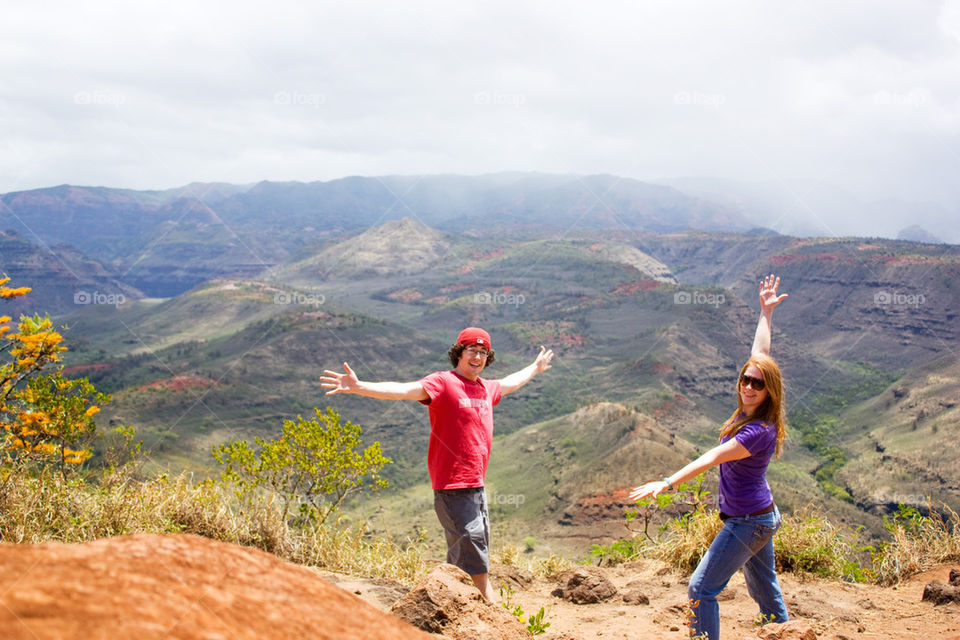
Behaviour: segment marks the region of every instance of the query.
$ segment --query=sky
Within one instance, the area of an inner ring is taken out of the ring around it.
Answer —
[[[0,29],[0,192],[69,184],[163,190],[193,182],[313,181],[353,175],[483,173],[515,170],[583,174],[607,173],[653,182],[693,176],[757,185],[790,201],[797,216],[843,234],[881,219],[885,229],[917,221],[960,243],[960,82],[960,0],[645,2],[315,2],[39,2],[7,6]]]

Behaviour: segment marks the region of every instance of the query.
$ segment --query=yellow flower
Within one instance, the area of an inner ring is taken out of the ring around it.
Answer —
[[[85,417],[91,417],[100,411],[100,408],[96,406],[91,406],[84,413]]]
[[[65,462],[71,464],[80,464],[91,457],[92,453],[90,451],[82,450],[74,450],[64,447],[63,452]]]
[[[9,298],[21,296],[31,291],[31,287],[9,288],[4,286],[0,286],[0,298]]]

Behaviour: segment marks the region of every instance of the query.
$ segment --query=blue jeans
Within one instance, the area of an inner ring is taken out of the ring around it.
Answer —
[[[724,527],[717,535],[690,578],[688,591],[693,613],[691,620],[691,635],[705,634],[709,640],[719,640],[719,609],[716,597],[726,586],[737,570],[742,568],[749,594],[758,603],[761,613],[768,617],[772,616],[774,622],[786,622],[788,617],[775,570],[773,536],[781,524],[780,512],[775,508],[773,512],[756,516],[732,517],[726,520]]]

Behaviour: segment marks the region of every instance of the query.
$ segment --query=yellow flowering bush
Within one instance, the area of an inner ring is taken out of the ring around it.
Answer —
[[[103,404],[110,401],[110,397],[97,392],[88,379],[65,379],[59,370],[54,374],[42,373],[43,368],[59,363],[61,354],[67,350],[63,344],[63,336],[53,328],[48,316],[22,316],[16,326],[12,326],[12,317],[3,314],[0,318],[0,432],[0,454],[5,463],[57,464],[64,473],[68,465],[79,465],[92,455],[88,445],[96,430],[93,418]],[[6,286],[10,278],[0,278],[0,300],[7,300],[25,295],[31,291],[29,287],[14,288]]]

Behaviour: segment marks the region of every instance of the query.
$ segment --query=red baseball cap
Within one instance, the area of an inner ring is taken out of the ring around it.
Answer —
[[[461,331],[457,339],[457,343],[466,347],[474,345],[480,345],[490,350],[492,347],[489,334],[483,329],[475,327],[469,327]]]

